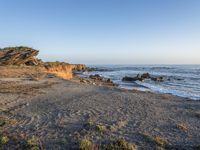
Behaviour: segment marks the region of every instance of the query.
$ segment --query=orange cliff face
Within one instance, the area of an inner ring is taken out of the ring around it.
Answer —
[[[76,71],[85,71],[87,69],[86,65],[80,64],[63,64],[65,65],[61,64],[63,65],[47,66],[45,66],[46,70],[47,73],[51,73],[56,75],[57,76],[67,80],[69,80],[73,78],[74,74],[73,72]]]

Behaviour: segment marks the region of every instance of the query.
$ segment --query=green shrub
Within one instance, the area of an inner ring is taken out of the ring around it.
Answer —
[[[7,136],[1,135],[0,136],[0,146],[7,144],[9,142],[9,138]]]
[[[106,131],[106,126],[105,126],[101,124],[97,124],[96,126],[96,130],[101,133],[102,133]]]
[[[79,149],[82,150],[92,150],[93,149],[93,145],[92,141],[91,141],[87,139],[82,139],[80,142]]]
[[[39,150],[40,148],[39,143],[39,139],[34,136],[33,137],[27,140],[27,147],[31,149],[32,150]]]

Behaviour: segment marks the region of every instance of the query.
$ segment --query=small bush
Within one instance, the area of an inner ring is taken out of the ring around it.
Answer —
[[[120,140],[115,141],[110,144],[104,146],[102,149],[107,150],[136,150],[136,146],[134,144],[130,143],[123,139],[118,139]]]
[[[94,128],[92,127],[96,124],[91,120],[90,119],[88,120],[87,121],[84,125],[84,127],[86,127],[88,129]]]
[[[101,124],[97,124],[96,126],[96,130],[101,133],[102,133],[106,131],[106,126],[105,126]]]
[[[93,149],[93,145],[95,144],[91,143],[93,142],[87,139],[82,139],[80,142],[79,149],[82,150],[92,150]]]
[[[6,123],[6,121],[2,119],[0,119],[0,127],[3,127]]]
[[[7,136],[1,135],[0,136],[0,146],[7,144],[9,142],[9,138]]]
[[[39,139],[34,136],[32,138],[27,140],[27,147],[31,149],[32,150],[39,150],[40,149],[39,144]]]
[[[142,134],[144,138],[146,141],[150,142],[154,141],[152,137],[150,137],[152,136],[146,133],[144,133]]]

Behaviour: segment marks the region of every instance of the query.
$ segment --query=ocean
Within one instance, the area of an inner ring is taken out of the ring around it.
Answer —
[[[144,91],[150,91],[158,93],[166,93],[182,97],[189,98],[195,100],[200,100],[200,65],[91,65],[88,67],[96,68],[97,70],[96,71],[86,72],[83,73],[83,76],[87,76],[91,75],[98,74],[106,78],[110,78],[114,83],[118,84],[120,88],[133,89]],[[153,76],[161,76],[165,79],[164,80],[163,82],[156,82],[148,79],[143,82],[138,81],[134,82],[123,82],[122,79],[124,76],[134,77],[138,74],[148,73]]]

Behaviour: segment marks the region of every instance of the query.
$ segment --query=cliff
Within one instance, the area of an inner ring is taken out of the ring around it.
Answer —
[[[85,71],[87,69],[86,65],[82,64],[70,64],[55,62],[47,62],[49,63],[45,63],[44,67],[45,67],[47,73],[55,74],[55,75],[64,79],[68,79],[66,80],[72,79],[74,75],[74,71]]]
[[[16,66],[21,66],[39,67],[40,69],[41,70],[46,73],[54,74],[57,76],[68,80],[73,78],[74,72],[75,71],[83,71],[87,70],[87,69],[86,65],[82,64],[70,64],[63,62],[45,62],[35,57],[38,55],[39,51],[31,48],[25,47],[10,47],[6,48],[0,49],[0,66],[11,66],[9,65]],[[13,69],[12,67],[12,72],[14,69],[14,72],[20,72],[16,70],[21,68],[20,67],[16,67]],[[28,68],[24,67],[23,69],[27,69]],[[35,70],[34,67],[33,70]]]

